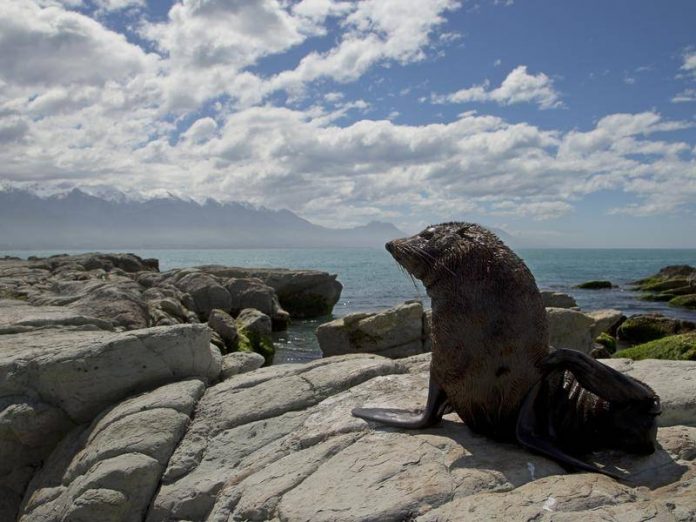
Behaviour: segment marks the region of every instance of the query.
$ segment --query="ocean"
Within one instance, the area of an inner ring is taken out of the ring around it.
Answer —
[[[154,257],[160,260],[160,270],[208,264],[254,267],[274,267],[315,269],[337,274],[343,286],[341,297],[334,310],[333,317],[340,317],[353,312],[381,310],[410,299],[419,299],[428,307],[428,298],[422,286],[400,270],[386,250],[377,248],[349,248],[345,249],[236,249],[214,250],[149,250],[139,249],[132,252],[142,257]],[[521,249],[516,252],[523,258],[536,278],[538,287],[573,294],[582,310],[609,308],[621,309],[625,315],[652,312],[659,312],[672,317],[696,321],[696,312],[672,307],[665,303],[639,300],[637,294],[629,289],[629,283],[652,274],[667,265],[684,264],[696,266],[696,250],[636,249]],[[313,333],[317,326],[331,317],[305,321],[295,321],[288,331],[276,334],[275,340],[278,350],[275,363],[302,362],[322,356]],[[581,290],[573,287],[582,282],[596,279],[609,280],[619,287],[609,290]],[[14,255],[24,258],[30,255],[45,256],[63,252],[47,251],[6,251],[0,255]]]

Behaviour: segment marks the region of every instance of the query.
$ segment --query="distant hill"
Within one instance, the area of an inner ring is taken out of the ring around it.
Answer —
[[[0,249],[10,250],[33,249],[118,249],[155,248],[238,248],[382,246],[386,241],[406,235],[392,224],[374,221],[356,228],[334,229],[316,225],[287,210],[273,210],[242,203],[223,203],[210,199],[202,203],[169,195],[150,199],[131,198],[117,191],[108,191],[94,196],[77,188],[51,195],[35,190],[0,185]]]

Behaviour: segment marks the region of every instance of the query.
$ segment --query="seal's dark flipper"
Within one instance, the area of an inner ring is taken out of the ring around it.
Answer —
[[[426,407],[422,413],[415,413],[404,410],[375,408],[354,408],[351,415],[367,420],[377,421],[386,425],[411,429],[420,429],[429,427],[438,423],[444,414],[448,412],[447,396],[443,389],[430,378],[429,391]]]
[[[653,390],[643,383],[608,366],[596,360],[581,352],[575,350],[559,349],[545,357],[541,364],[544,374],[557,370],[568,370],[572,373],[583,388],[602,398],[611,402],[624,403],[635,401],[655,401],[656,413],[659,409],[659,400]]]
[[[588,471],[603,474],[617,480],[626,480],[626,477],[622,477],[589,463],[573,457],[554,445],[552,441],[543,435],[537,427],[537,420],[534,409],[534,404],[538,396],[541,385],[541,381],[529,392],[522,405],[516,427],[516,439],[525,448],[548,457],[565,467],[578,471]]]

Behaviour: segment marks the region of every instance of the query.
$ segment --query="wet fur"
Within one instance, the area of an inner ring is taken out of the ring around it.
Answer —
[[[431,238],[425,241],[420,236],[392,242],[391,253],[399,261],[404,261],[407,272],[412,267],[406,259],[416,255],[424,266],[415,268],[416,278],[420,275],[431,298],[433,311],[431,376],[444,390],[454,411],[474,430],[499,440],[514,439],[516,421],[521,401],[541,375],[537,364],[548,352],[548,334],[544,306],[532,274],[520,259],[492,233],[477,225],[453,224],[436,226],[437,233],[443,236],[439,244]],[[439,252],[440,245],[448,249]]]
[[[654,452],[656,433],[656,416],[660,411],[659,397],[645,384],[618,372],[578,352],[563,349],[549,354],[547,321],[544,305],[533,276],[521,259],[485,228],[470,223],[446,223],[425,229],[418,235],[388,243],[386,248],[406,271],[423,282],[431,299],[433,312],[431,377],[428,404],[421,415],[394,410],[357,408],[353,412],[356,416],[406,428],[423,428],[436,423],[445,411],[453,409],[472,430],[498,440],[515,440],[529,449],[546,455],[571,468],[614,475],[573,457],[601,447],[614,447],[638,453]]]

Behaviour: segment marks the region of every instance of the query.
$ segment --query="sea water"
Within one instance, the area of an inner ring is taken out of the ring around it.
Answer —
[[[354,312],[381,310],[412,299],[420,299],[426,306],[430,306],[424,288],[401,270],[386,250],[379,248],[345,248],[341,249],[241,249],[207,250],[134,250],[135,255],[160,259],[160,270],[209,264],[249,267],[299,268],[320,270],[336,274],[343,287],[340,299],[333,311],[333,316],[294,322],[287,332],[276,334],[275,340],[278,350],[275,362],[301,362],[322,356],[313,333],[317,326],[325,321]],[[696,312],[672,307],[665,303],[639,300],[639,295],[629,289],[631,282],[655,273],[666,265],[687,264],[696,266],[696,250],[634,249],[521,249],[516,252],[524,259],[534,275],[540,288],[564,292],[574,296],[583,311],[615,307],[627,315],[639,313],[659,312],[672,317],[696,321]],[[619,287],[605,290],[580,290],[574,286],[587,280],[608,280]],[[14,255],[25,258],[30,255],[45,256],[60,252],[22,252],[0,252],[0,255]]]

